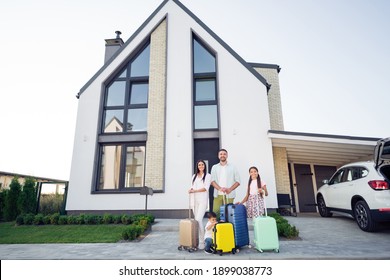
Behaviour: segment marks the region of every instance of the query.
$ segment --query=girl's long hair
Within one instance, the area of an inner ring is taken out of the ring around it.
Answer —
[[[204,160],[198,160],[196,163],[196,169],[195,173],[193,177],[192,183],[194,183],[194,182],[196,178],[198,173],[200,173],[200,171],[198,167],[198,165],[201,161],[203,163],[205,167],[204,172],[202,179],[203,183],[204,183],[207,172],[206,168],[207,168],[206,164]]]
[[[249,173],[251,169],[255,169],[258,173],[258,175],[256,179],[257,179],[257,187],[260,188],[261,188],[261,180],[260,175],[258,171],[257,167],[253,166],[249,168]],[[248,184],[247,192],[248,196],[250,192],[250,185],[252,180],[250,175],[249,177]]]

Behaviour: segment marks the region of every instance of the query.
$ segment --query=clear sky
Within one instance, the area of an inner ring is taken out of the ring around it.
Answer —
[[[249,62],[277,64],[281,67],[280,81],[285,130],[292,131],[371,137],[390,137],[389,115],[390,95],[390,0],[329,0],[325,1],[303,0],[181,0],[184,4],[244,59]],[[78,101],[75,96],[83,85],[103,66],[105,39],[114,38],[116,29],[122,31],[122,37],[125,42],[158,6],[163,0],[34,0],[1,0],[0,8],[0,170],[37,176],[65,179],[69,179]]]

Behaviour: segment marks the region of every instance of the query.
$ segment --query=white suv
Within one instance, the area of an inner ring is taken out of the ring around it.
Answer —
[[[347,213],[355,219],[359,227],[364,231],[376,231],[379,222],[390,221],[390,138],[379,140],[375,150],[374,161],[353,163],[345,165],[338,169],[328,182],[326,179],[323,186],[317,191],[316,198],[319,212],[322,217],[331,217],[334,212],[340,212]]]

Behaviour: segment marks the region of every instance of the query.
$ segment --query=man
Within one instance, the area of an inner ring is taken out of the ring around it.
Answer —
[[[214,195],[213,210],[219,217],[220,211],[220,207],[223,203],[223,196],[226,195],[228,200],[224,203],[233,203],[235,196],[235,190],[240,184],[240,179],[239,174],[235,166],[227,162],[228,152],[224,149],[220,149],[218,153],[219,163],[214,165],[211,170],[211,185],[215,188]]]

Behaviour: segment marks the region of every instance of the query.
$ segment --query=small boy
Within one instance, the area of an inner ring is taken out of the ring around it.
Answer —
[[[209,212],[207,216],[208,217],[208,221],[205,227],[205,236],[204,234],[205,242],[205,250],[204,248],[205,253],[210,254],[214,253],[213,252],[211,247],[212,247],[213,242],[212,237],[213,233],[213,229],[215,225],[217,222],[217,218],[216,213],[212,212]]]

